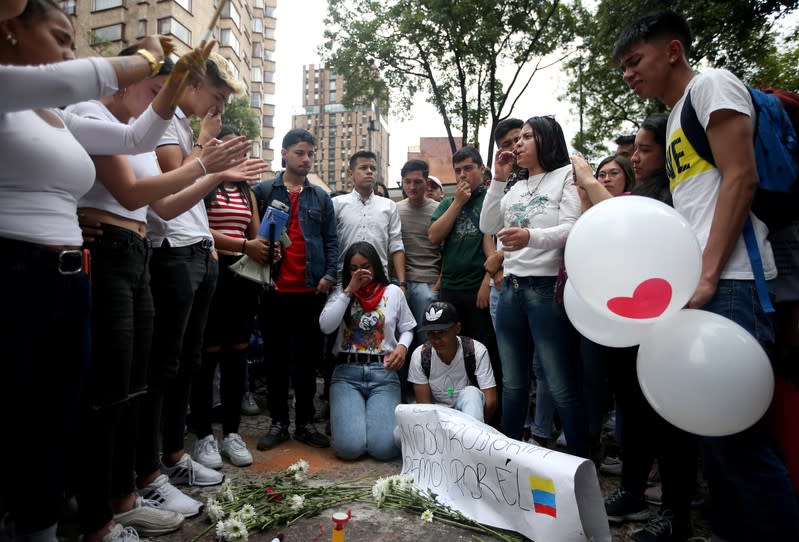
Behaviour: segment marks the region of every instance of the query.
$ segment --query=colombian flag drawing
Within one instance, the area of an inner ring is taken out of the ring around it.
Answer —
[[[552,517],[557,517],[557,513],[555,489],[554,483],[551,479],[530,475],[529,480],[532,497],[533,506],[536,513],[548,515]]]

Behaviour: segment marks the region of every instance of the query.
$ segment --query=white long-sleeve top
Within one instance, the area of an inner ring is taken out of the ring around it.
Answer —
[[[0,237],[48,245],[82,245],[82,237],[76,214],[78,199],[90,189],[95,178],[95,170],[88,154],[137,154],[153,149],[169,123],[149,108],[131,125],[87,119],[56,109],[36,111],[32,109],[79,101],[115,92],[118,81],[108,62],[96,59],[85,59],[36,68],[0,66],[0,86],[3,98],[0,102],[0,186],[4,196],[0,200]],[[69,89],[63,97],[56,93],[65,88]],[[63,86],[61,78],[69,78],[69,85]]]
[[[356,300],[350,307],[351,296],[343,291],[339,285],[330,296],[319,318],[320,327],[323,333],[328,334],[339,328],[333,350],[334,355],[340,352],[353,353],[382,354],[392,352],[400,343],[408,349],[411,343],[416,322],[406,300],[403,292],[397,285],[389,284],[386,288],[382,299],[374,310],[367,313]],[[345,321],[345,313],[350,306],[349,320]]]
[[[532,176],[525,181],[517,182],[505,195],[504,190],[506,183],[494,180],[487,191],[480,216],[480,230],[486,234],[494,234],[503,228],[518,227],[528,229],[530,236],[527,247],[519,250],[504,252],[504,274],[523,277],[536,276],[556,276],[563,258],[564,248],[569,231],[580,214],[580,201],[572,180],[572,166],[568,165],[552,171]]]

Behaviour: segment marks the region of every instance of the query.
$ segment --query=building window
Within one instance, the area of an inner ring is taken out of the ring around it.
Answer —
[[[261,145],[256,141],[254,141],[251,146],[251,150],[250,155],[253,158],[260,158],[261,156]]]
[[[263,104],[266,105],[275,105],[275,95],[270,93],[264,93],[263,98]]]
[[[253,17],[253,22],[252,31],[255,33],[263,33],[264,30],[263,25],[263,19],[261,18],[255,17],[254,19]]]
[[[59,5],[64,12],[69,15],[72,15],[76,14],[76,0],[64,0],[59,2]]]
[[[234,33],[232,29],[222,29],[220,33],[220,42],[221,46],[231,47],[236,53],[238,55],[240,50],[239,47],[239,42]]]
[[[331,79],[329,82],[329,91],[331,91],[331,92],[336,90],[336,81],[335,79]]]
[[[335,91],[331,91],[329,94],[329,103],[335,103],[336,101],[336,93]]]
[[[263,54],[263,51],[262,42],[253,42],[252,45],[252,58],[262,58]]]
[[[260,67],[252,67],[251,72],[251,82],[255,83],[256,82],[262,82],[262,72]]]
[[[139,38],[143,37],[147,35],[147,21],[146,19],[142,19],[138,21],[137,30],[137,38]]]
[[[232,2],[227,2],[222,10],[221,15],[223,17],[232,19],[237,28],[240,28],[241,19],[239,14]]]
[[[274,51],[272,51],[268,49],[264,49],[263,59],[265,60],[272,61],[274,60]]]
[[[186,11],[191,12],[192,4],[192,0],[175,0],[176,3],[186,10]]]
[[[93,45],[98,43],[119,41],[123,39],[123,24],[119,23],[120,24],[111,25],[92,29],[92,43]]]
[[[123,6],[124,2],[123,0],[93,0],[92,5],[92,11],[99,11]]]
[[[256,108],[260,108],[261,106],[261,93],[256,91],[250,94],[250,103],[251,107]]]
[[[264,82],[274,82],[274,73],[270,71],[266,71],[264,74]]]
[[[271,28],[267,28],[264,30],[264,34],[265,38],[274,40],[275,38],[275,29]]]
[[[265,127],[273,127],[273,116],[271,115],[263,115],[262,122],[262,126]]]
[[[262,0],[253,0],[252,4],[254,8],[258,8],[263,9],[264,7],[264,1]]]
[[[159,34],[174,36],[187,45],[191,47],[192,42],[190,30],[184,26],[173,17],[163,18],[158,20],[158,30]]]
[[[275,17],[275,8],[273,7],[266,7],[265,10],[265,16],[273,18]]]
[[[268,150],[270,147],[270,140],[268,139],[262,139],[261,145],[264,150]]]

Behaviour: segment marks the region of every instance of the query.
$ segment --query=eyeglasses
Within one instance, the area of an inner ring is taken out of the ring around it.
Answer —
[[[622,172],[621,170],[617,169],[610,169],[612,170],[603,171],[599,172],[596,177],[600,180],[603,180],[610,177],[615,177],[619,176]]]

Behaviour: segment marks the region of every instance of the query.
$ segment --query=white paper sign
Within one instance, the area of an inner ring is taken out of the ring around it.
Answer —
[[[399,405],[395,411],[402,443],[402,474],[412,475],[419,489],[430,489],[456,510],[481,523],[518,532],[533,540],[541,542],[611,542],[611,536],[595,468],[591,461],[512,439],[467,415],[446,406],[426,405]]]

